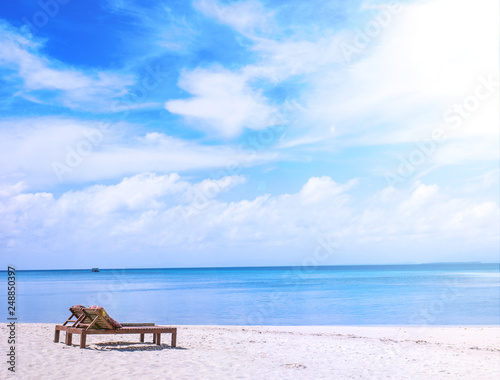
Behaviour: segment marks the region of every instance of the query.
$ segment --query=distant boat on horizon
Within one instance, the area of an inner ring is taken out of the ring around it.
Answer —
[[[99,268],[93,268],[92,267],[91,272],[99,272]]]

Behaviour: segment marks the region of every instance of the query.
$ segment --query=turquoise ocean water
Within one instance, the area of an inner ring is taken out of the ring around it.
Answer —
[[[44,271],[17,271],[17,316],[19,322],[62,322],[69,316],[68,307],[74,304],[98,304],[104,306],[110,315],[122,322],[155,322],[159,324],[277,325],[500,325],[500,277],[498,264],[427,264],[423,265],[336,266],[310,268],[290,267],[236,268],[178,269],[152,269],[102,270],[96,274],[86,270]],[[8,302],[4,293],[4,306]]]

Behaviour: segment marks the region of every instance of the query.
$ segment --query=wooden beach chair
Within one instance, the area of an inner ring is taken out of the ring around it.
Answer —
[[[81,334],[80,343],[80,348],[84,348],[86,344],[86,336],[92,334],[140,334],[140,343],[144,342],[144,335],[151,333],[153,336],[153,343],[161,345],[161,333],[171,333],[171,346],[176,347],[177,328],[165,326],[157,326],[153,323],[128,323],[120,324],[110,317],[102,307],[88,308],[77,305],[69,309],[73,313],[63,325],[56,325],[54,342],[59,342],[59,337],[60,331],[66,331],[65,345],[72,345],[72,334]],[[70,327],[69,323],[72,323]]]
[[[54,342],[58,343],[60,336],[60,331],[66,332],[69,327],[80,327],[80,323],[83,325],[88,325],[91,321],[83,311],[83,309],[86,307],[82,305],[75,305],[69,308],[71,313],[70,317],[61,325],[55,325],[55,331]],[[155,326],[155,323],[121,323],[122,328],[123,327],[151,326]]]

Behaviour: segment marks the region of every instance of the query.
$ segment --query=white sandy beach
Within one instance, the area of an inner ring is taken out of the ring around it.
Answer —
[[[86,349],[79,349],[76,336],[71,347],[64,345],[64,333],[61,333],[61,343],[53,343],[54,324],[18,324],[17,328],[16,361],[16,373],[11,375],[4,360],[0,378],[23,379],[104,379],[108,380],[119,379],[492,379],[500,377],[500,327],[383,327],[327,326],[283,327],[267,326],[178,326],[177,349],[171,349],[169,335],[164,335],[161,346],[139,342],[138,335],[106,335],[88,336]],[[7,324],[1,324],[2,337],[2,353],[7,353]]]

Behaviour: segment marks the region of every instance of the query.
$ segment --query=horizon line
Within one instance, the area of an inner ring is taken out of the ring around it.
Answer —
[[[94,269],[110,271],[108,270],[171,270],[194,269],[236,269],[279,268],[301,268],[308,269],[334,267],[345,267],[378,266],[416,266],[429,265],[452,264],[473,264],[496,265],[500,265],[500,262],[492,262],[470,261],[464,262],[461,261],[457,262],[436,262],[414,263],[403,263],[381,264],[347,264],[325,265],[277,265],[265,266],[267,265],[259,266],[226,266],[204,267],[145,267],[123,268],[111,268],[91,267],[67,269],[15,269],[16,272],[41,271],[85,271]],[[8,272],[8,270],[0,270],[0,272]]]

